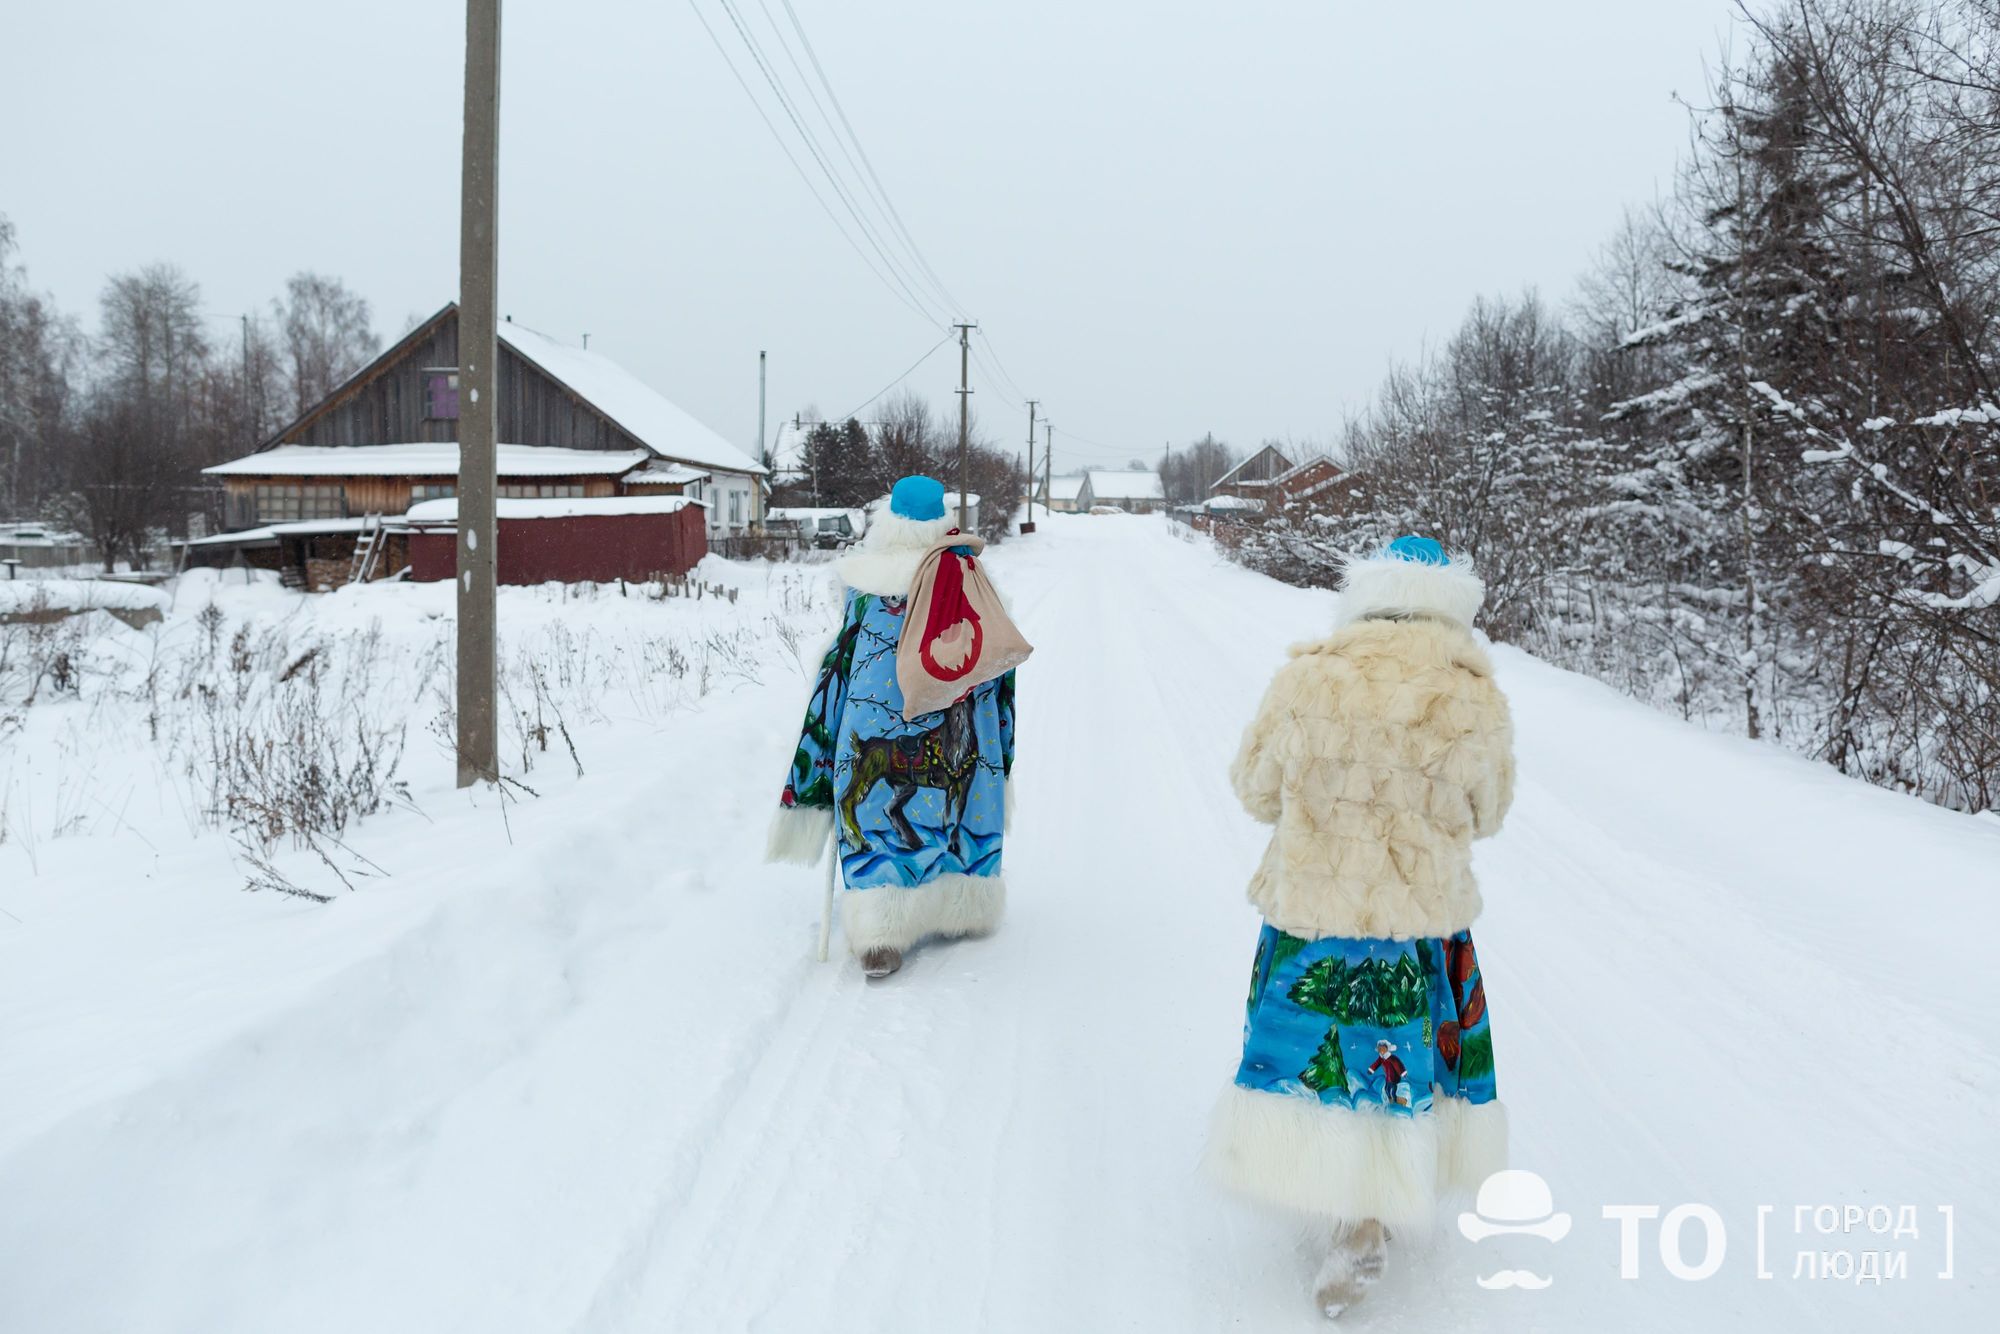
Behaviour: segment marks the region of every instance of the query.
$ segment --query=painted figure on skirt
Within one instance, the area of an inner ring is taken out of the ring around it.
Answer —
[[[925,936],[961,937],[987,934],[998,925],[1004,902],[1002,854],[1014,751],[1014,667],[1030,653],[983,574],[980,538],[960,533],[946,512],[942,485],[926,477],[907,477],[895,484],[888,507],[872,521],[863,540],[835,567],[846,592],[842,622],[824,655],[769,838],[768,859],[815,864],[832,833],[843,890],[838,901],[843,933],[870,978],[896,972],[904,953]]]
[[[1324,1228],[1328,1250],[1314,1287],[1322,1311],[1335,1317],[1383,1273],[1390,1234],[1427,1231],[1444,1195],[1470,1191],[1505,1163],[1506,1122],[1496,1092],[1488,1006],[1469,929],[1481,906],[1469,845],[1498,831],[1512,799],[1513,773],[1511,718],[1486,654],[1470,630],[1485,591],[1471,565],[1426,538],[1404,537],[1346,569],[1336,630],[1329,638],[1297,647],[1271,684],[1231,771],[1235,789],[1251,815],[1275,827],[1248,894],[1265,919],[1252,976],[1241,1063],[1216,1112],[1206,1163],[1217,1179],[1250,1198],[1291,1211]]]

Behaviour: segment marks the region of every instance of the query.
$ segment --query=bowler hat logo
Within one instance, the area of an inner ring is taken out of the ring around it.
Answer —
[[[1500,1236],[1526,1235],[1539,1237],[1554,1244],[1568,1235],[1572,1220],[1568,1213],[1555,1211],[1549,1186],[1538,1174],[1522,1169],[1507,1169],[1489,1175],[1479,1188],[1474,1210],[1459,1214],[1458,1229],[1469,1241],[1478,1242]],[[1481,1287],[1495,1290],[1518,1287],[1533,1290],[1549,1287],[1553,1279],[1528,1270],[1501,1270],[1477,1279]]]

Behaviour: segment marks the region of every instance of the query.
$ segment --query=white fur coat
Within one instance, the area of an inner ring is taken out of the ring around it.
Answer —
[[[1271,924],[1294,936],[1444,937],[1469,927],[1482,906],[1471,867],[1470,842],[1497,832],[1511,802],[1514,776],[1511,719],[1485,651],[1456,619],[1422,615],[1405,619],[1363,619],[1344,626],[1326,640],[1300,646],[1273,680],[1232,769],[1234,787],[1250,814],[1276,826],[1248,897]]]

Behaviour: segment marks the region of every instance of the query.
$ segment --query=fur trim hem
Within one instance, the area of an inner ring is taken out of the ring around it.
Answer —
[[[1304,1097],[1276,1094],[1230,1085],[1216,1106],[1203,1166],[1216,1182],[1257,1202],[1336,1222],[1355,1223],[1373,1219],[1399,1231],[1425,1235],[1433,1227],[1442,1199],[1471,1191],[1506,1162],[1506,1115],[1501,1103],[1472,1104],[1460,1098],[1436,1095],[1431,1113],[1408,1116],[1320,1104]]]
[[[818,864],[833,828],[834,814],[830,808],[797,806],[789,807],[780,806],[774,813],[768,826],[765,859],[769,862],[782,862],[810,866]]]
[[[1349,559],[1345,564],[1336,623],[1347,625],[1372,615],[1391,613],[1435,614],[1470,628],[1483,601],[1485,588],[1468,557],[1454,555],[1447,566],[1436,566],[1378,556]]]
[[[957,523],[952,511],[937,520],[911,520],[895,514],[885,507],[870,518],[868,529],[862,541],[836,563],[835,570],[846,587],[875,596],[907,596],[921,560],[932,546],[951,532]]]
[[[925,936],[974,937],[991,933],[1000,923],[1005,901],[1004,879],[998,876],[974,876],[952,873],[920,886],[881,886],[846,890],[838,896],[842,928],[850,949],[857,956],[877,946],[907,951]]]

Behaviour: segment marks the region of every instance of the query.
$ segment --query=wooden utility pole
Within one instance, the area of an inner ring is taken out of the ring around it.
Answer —
[[[961,399],[960,462],[958,526],[962,532],[968,527],[969,455],[969,368],[969,332],[977,324],[961,323],[953,326],[961,333],[961,385],[958,391]]]
[[[1036,408],[1039,400],[1028,400],[1029,426],[1027,446],[1027,508],[1026,517],[1020,527],[1020,532],[1025,534],[1034,532],[1033,505],[1035,493],[1035,470],[1034,455]]]
[[[457,785],[462,789],[478,781],[497,782],[496,514],[497,424],[497,181],[501,0],[468,0],[462,167],[459,339],[459,471],[457,489]]]

